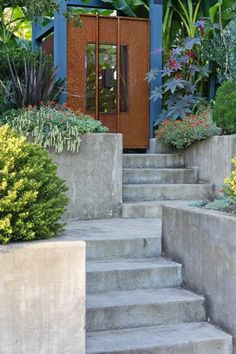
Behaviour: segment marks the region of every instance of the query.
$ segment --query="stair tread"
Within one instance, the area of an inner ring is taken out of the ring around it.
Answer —
[[[205,182],[203,183],[167,183],[162,183],[164,184],[156,183],[139,183],[141,184],[128,183],[124,184],[123,182],[123,186],[143,187],[157,187],[157,186],[161,188],[168,187],[166,186],[175,188],[177,187],[181,187],[188,186],[186,187],[193,186],[213,186],[213,183],[209,182]]]
[[[105,293],[88,294],[87,299],[87,309],[102,308],[110,308],[122,306],[128,306],[148,304],[176,303],[183,302],[191,302],[198,301],[202,303],[204,302],[204,297],[201,296],[181,288],[163,288],[159,289],[152,289],[121,291],[113,291]]]
[[[128,206],[150,206],[168,205],[177,206],[190,206],[188,205],[197,200],[173,200],[152,200],[150,201],[127,201],[123,202],[123,205]]]
[[[230,350],[232,337],[219,329],[205,322],[196,323],[192,323],[156,326],[154,327],[146,327],[127,329],[109,331],[91,332],[87,334],[87,353],[117,353],[121,351],[130,350],[134,353],[136,349],[141,354],[140,350],[146,350],[154,348],[162,348],[176,346],[177,348],[194,343],[217,340],[222,341],[227,341]],[[222,354],[222,352],[218,350],[218,354]]]
[[[178,172],[183,171],[195,171],[195,168],[185,168],[175,167],[177,168],[172,167],[168,168],[169,167],[146,167],[140,168],[130,167],[125,167],[124,166],[123,171],[128,172],[132,171],[139,172],[139,173],[143,171],[174,171]]]
[[[87,264],[87,272],[92,272],[113,271],[126,270],[147,269],[151,269],[149,268],[155,269],[170,267],[182,267],[180,264],[161,257],[156,258],[133,259],[124,259],[108,260],[88,261]]]
[[[124,157],[147,157],[145,158],[154,157],[164,157],[169,156],[167,157],[172,156],[181,156],[182,158],[183,154],[179,153],[175,153],[163,154],[140,154],[136,153],[138,154],[123,154]]]

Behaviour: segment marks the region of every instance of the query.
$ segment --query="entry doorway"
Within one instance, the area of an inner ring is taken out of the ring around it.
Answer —
[[[94,15],[81,15],[82,29],[78,29],[69,21],[67,26],[67,101],[69,106],[74,109],[79,109],[99,120],[108,127],[110,132],[122,133],[124,148],[133,149],[146,149],[149,144],[149,87],[145,77],[149,69],[149,20],[123,17],[109,17]]]

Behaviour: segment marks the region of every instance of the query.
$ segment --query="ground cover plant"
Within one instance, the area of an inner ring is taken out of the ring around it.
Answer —
[[[224,186],[222,190],[220,191],[221,193],[222,194],[216,197],[211,200],[207,200],[197,201],[190,204],[190,206],[194,207],[203,208],[211,210],[216,210],[234,214],[236,215],[236,156],[232,161],[234,168],[230,177],[226,178],[224,182]]]
[[[221,127],[224,133],[229,134],[236,133],[236,81],[225,81],[218,90],[217,93],[213,113],[213,118],[217,125]]]
[[[58,222],[63,213],[68,202],[66,194],[67,189],[64,182],[57,175],[57,171],[56,167],[51,160],[46,150],[35,144],[28,143],[25,138],[17,134],[13,129],[6,125],[0,127],[0,243],[3,244],[14,241],[29,241],[39,239],[44,239],[52,237],[62,228],[62,224]]]
[[[218,135],[221,133],[221,129],[217,127],[210,117],[209,112],[206,112],[198,114],[185,116],[183,120],[175,120],[169,119],[164,121],[158,128],[156,132],[156,137],[158,141],[166,145],[174,147],[178,149],[186,148],[196,142],[201,141],[209,137],[214,135]]]
[[[17,132],[26,137],[31,141],[45,148],[52,148],[59,153],[65,150],[75,153],[79,151],[81,140],[81,135],[88,133],[105,133],[109,130],[103,126],[101,122],[79,112],[74,112],[58,105],[53,106],[49,105],[47,106],[42,106],[39,108],[30,106],[19,110],[12,110],[5,113],[0,119],[0,125],[8,124],[16,130]]]

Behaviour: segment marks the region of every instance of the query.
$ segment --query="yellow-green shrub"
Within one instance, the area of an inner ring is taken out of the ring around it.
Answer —
[[[18,241],[40,239],[45,239],[54,236],[62,226],[58,221],[63,213],[68,201],[66,195],[66,187],[64,182],[57,175],[56,167],[53,163],[44,149],[37,145],[28,143],[25,138],[20,136],[8,126],[6,125],[0,127],[0,243],[5,244],[12,241]]]
[[[231,176],[224,181],[225,183],[225,194],[226,194],[234,198],[236,202],[236,156],[232,161],[233,165],[235,166],[235,170],[233,170]]]

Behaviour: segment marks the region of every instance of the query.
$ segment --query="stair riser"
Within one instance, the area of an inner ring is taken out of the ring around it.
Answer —
[[[134,155],[136,156],[128,155],[123,155],[123,168],[183,168],[184,166],[184,160],[182,155]]]
[[[86,280],[87,284],[87,293],[99,293],[116,290],[124,290],[145,289],[169,287],[177,287],[181,286],[182,280],[182,273],[181,266],[172,266],[170,267],[162,267],[158,269],[146,269],[114,271],[87,272]]]
[[[173,345],[171,344],[167,346],[162,346],[161,344],[157,347],[150,347],[149,349],[147,344],[147,349],[137,349],[139,348],[118,351],[114,350],[110,351],[103,351],[99,352],[99,351],[94,352],[90,351],[86,352],[88,354],[232,354],[232,345],[229,341],[213,339],[211,340],[204,340],[200,342],[189,343],[185,343],[180,346]]]
[[[160,205],[127,205],[123,204],[122,209],[122,217],[125,219],[133,218],[131,219],[140,218],[158,218],[162,216],[162,206]]]
[[[150,326],[188,322],[197,322],[205,320],[205,313],[203,303],[201,300],[197,300],[189,302],[178,302],[158,304],[145,304],[103,308],[88,308],[86,315],[86,325],[87,331],[97,331],[139,327]]]
[[[151,238],[145,238],[145,235],[144,238],[131,239],[105,240],[93,241],[95,240],[86,241],[86,254],[87,260],[99,260],[129,258],[138,259],[136,258],[156,257],[160,256],[162,252],[161,249],[161,237]]]
[[[213,192],[213,187],[210,185],[198,184],[200,185],[183,185],[185,186],[179,185],[123,185],[123,201],[127,202],[140,201],[170,200],[184,200],[205,199],[209,198]]]
[[[193,183],[197,183],[198,178],[197,174],[197,170],[183,170],[175,169],[177,170],[169,169],[150,170],[140,169],[123,169],[123,183],[126,184],[166,184],[170,183],[177,184]]]

